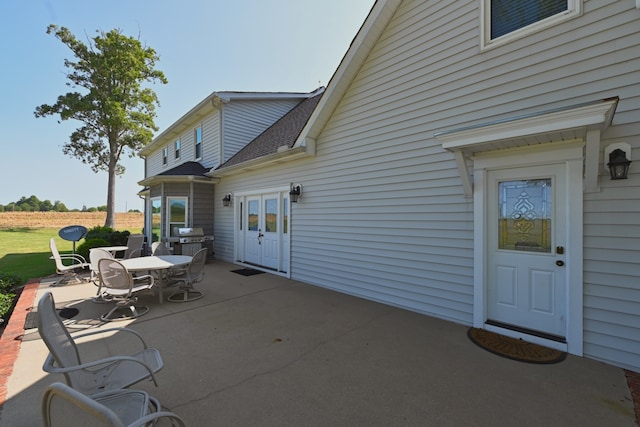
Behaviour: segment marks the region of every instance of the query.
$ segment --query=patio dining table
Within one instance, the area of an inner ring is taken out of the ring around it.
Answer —
[[[157,256],[146,256],[120,260],[120,263],[126,267],[128,271],[132,272],[149,271],[156,271],[162,273],[163,270],[167,270],[172,268],[186,265],[190,263],[192,259],[192,256],[180,255],[161,255]],[[164,285],[163,274],[158,274],[159,303],[163,304],[163,291]]]
[[[123,252],[127,250],[128,248],[128,246],[107,246],[105,247],[98,247],[98,249],[102,249],[106,251],[112,253],[110,254],[114,255],[118,252]]]

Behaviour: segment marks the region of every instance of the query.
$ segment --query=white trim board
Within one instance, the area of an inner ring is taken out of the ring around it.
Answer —
[[[568,188],[566,204],[569,219],[565,237],[567,244],[566,262],[567,268],[567,286],[566,305],[567,321],[566,346],[546,340],[536,342],[581,356],[583,352],[583,223],[582,215],[583,207],[583,191],[575,191],[576,187],[582,189],[582,161],[584,142],[575,141],[570,143],[548,144],[490,153],[484,153],[474,157],[474,255],[474,306],[473,321],[474,327],[485,328],[486,312],[486,303],[487,257],[486,252],[488,235],[486,235],[487,215],[486,197],[487,171],[493,169],[500,169],[509,164],[509,168],[527,165],[531,166],[554,163],[561,163],[565,165]],[[501,329],[500,333],[520,339],[523,335],[513,331]]]
[[[594,192],[599,190],[598,185],[600,142],[601,132],[609,126],[618,103],[618,97],[595,102],[523,116],[513,117],[489,123],[481,124],[434,134],[435,138],[441,142],[443,148],[454,153],[457,166],[459,170],[466,197],[472,197],[473,190],[465,159],[481,152],[505,150],[517,147],[541,145],[541,136],[550,144],[562,143],[568,139],[584,139],[587,144],[585,156],[585,191]],[[572,136],[567,139],[567,134]]]

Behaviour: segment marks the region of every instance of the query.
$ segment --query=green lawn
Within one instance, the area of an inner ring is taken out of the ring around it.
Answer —
[[[25,284],[29,279],[44,277],[55,273],[55,261],[48,258],[52,255],[49,248],[49,241],[52,236],[56,239],[56,244],[60,253],[72,253],[73,243],[62,239],[58,236],[58,229],[41,228],[37,229],[21,228],[0,230],[0,272],[8,274],[14,274],[22,278]],[[82,243],[77,241],[76,246]]]

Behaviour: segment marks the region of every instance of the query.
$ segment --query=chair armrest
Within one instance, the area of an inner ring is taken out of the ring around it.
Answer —
[[[129,253],[129,258],[133,258],[140,257],[142,254],[142,248],[138,249],[132,250],[130,254]]]
[[[76,260],[81,263],[87,263],[86,259],[81,255],[79,254],[60,254],[61,259],[72,259]]]
[[[115,328],[110,328],[76,334],[72,334],[73,339],[79,338],[106,333],[107,332],[111,332],[115,331],[120,332],[126,332],[136,336],[141,342],[144,348],[148,348],[147,344],[142,335],[133,329],[120,327],[113,327]]]
[[[65,368],[56,366],[53,356],[49,353],[43,365],[43,369],[45,372],[62,374],[91,368],[103,366],[118,362],[133,362],[142,365],[148,372],[155,385],[157,386],[157,382],[154,374],[151,368],[142,361],[130,356],[114,356]]]
[[[171,412],[163,411],[149,414],[131,423],[128,427],[139,427],[148,425],[151,422],[160,418],[169,418],[173,421],[171,425],[175,425],[179,427],[185,427],[184,421],[177,415]],[[152,424],[155,425],[155,423]]]
[[[134,282],[136,281],[149,280],[151,286],[155,285],[154,284],[154,278],[152,275],[148,274],[146,275],[138,276],[134,276],[133,278]]]

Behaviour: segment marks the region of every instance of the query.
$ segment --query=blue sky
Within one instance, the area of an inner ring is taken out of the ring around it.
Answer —
[[[42,200],[61,201],[70,209],[106,205],[107,173],[93,173],[89,166],[62,153],[62,147],[80,123],[69,121],[59,124],[54,116],[36,119],[33,114],[37,105],[53,104],[58,96],[68,91],[64,59],[74,59],[71,51],[56,38],[45,33],[49,23],[67,27],[79,38],[85,40],[96,35],[96,30],[120,29],[128,36],[139,37],[145,45],[154,48],[161,57],[156,67],[164,72],[170,82],[151,86],[160,98],[156,121],[160,133],[210,93],[216,91],[284,91],[307,92],[327,84],[373,5],[375,0],[150,0],[1,0],[0,5],[0,135],[3,154],[0,161],[0,204],[4,205],[32,195]],[[128,172],[116,181],[116,212],[144,208],[136,193],[141,189],[137,184],[143,177],[143,160],[139,158],[127,159],[123,162]]]

